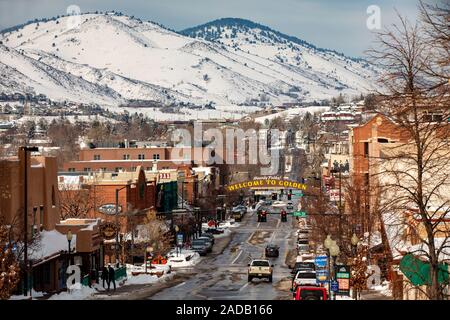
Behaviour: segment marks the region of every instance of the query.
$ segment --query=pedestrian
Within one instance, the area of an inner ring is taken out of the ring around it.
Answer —
[[[108,286],[108,291],[110,287],[110,283],[112,282],[114,287],[114,291],[116,290],[115,275],[115,271],[113,267],[109,264],[108,273],[109,277]]]
[[[103,266],[101,276],[103,288],[105,289],[105,280],[107,283],[109,288],[108,272],[108,268],[107,270],[106,266]]]

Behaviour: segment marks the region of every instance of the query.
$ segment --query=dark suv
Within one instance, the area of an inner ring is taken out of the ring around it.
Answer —
[[[191,249],[196,252],[203,256],[207,254],[209,250],[209,245],[206,240],[200,239],[196,239],[192,241]]]

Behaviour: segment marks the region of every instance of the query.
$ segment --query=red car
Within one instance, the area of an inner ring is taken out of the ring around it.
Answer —
[[[327,289],[323,287],[317,286],[297,286],[296,290],[294,294],[294,300],[328,300],[328,298]]]

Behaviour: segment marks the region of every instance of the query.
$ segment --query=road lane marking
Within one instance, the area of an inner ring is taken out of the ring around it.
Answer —
[[[242,254],[243,250],[240,250],[239,254],[237,256],[232,262],[232,264],[234,264],[240,256]]]
[[[249,284],[249,282],[248,282],[240,288],[239,291],[241,291],[246,288]]]
[[[181,283],[175,286],[174,288],[177,288],[182,286],[186,284],[185,280],[184,282]]]

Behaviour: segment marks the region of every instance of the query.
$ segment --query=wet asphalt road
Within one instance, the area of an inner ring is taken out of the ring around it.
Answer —
[[[252,300],[261,299],[273,300],[280,299],[290,299],[289,284],[290,269],[285,263],[288,250],[294,248],[294,231],[292,217],[288,216],[288,222],[281,222],[279,213],[268,215],[267,222],[257,222],[257,215],[253,212],[248,212],[238,227],[232,229],[231,241],[225,249],[222,254],[211,254],[202,258],[201,262],[191,269],[177,270],[177,273],[186,273],[187,279],[177,285],[165,289],[147,298],[152,299],[176,300],[189,299],[195,300],[214,299]],[[278,258],[268,258],[274,266],[273,282],[271,283],[264,279],[254,279],[250,284],[247,280],[247,264],[254,258],[264,258],[265,246],[269,243],[277,244],[280,248],[280,254]]]

